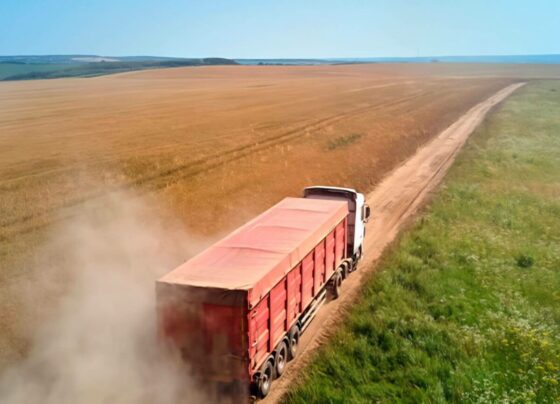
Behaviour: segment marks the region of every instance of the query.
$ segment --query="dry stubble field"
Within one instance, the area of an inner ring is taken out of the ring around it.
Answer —
[[[102,199],[108,190],[126,188],[153,198],[168,218],[185,226],[193,236],[213,237],[232,228],[287,195],[297,195],[304,186],[323,183],[355,187],[367,193],[381,177],[472,106],[507,85],[520,79],[559,77],[558,66],[507,65],[373,64],[359,65],[288,67],[214,67],[155,70],[86,79],[67,79],[0,83],[0,310],[3,314],[0,326],[0,365],[18,358],[27,348],[19,299],[13,285],[34,279],[40,250],[52,226],[71,217],[83,202]]]

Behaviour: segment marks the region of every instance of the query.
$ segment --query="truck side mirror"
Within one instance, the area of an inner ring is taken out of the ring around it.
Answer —
[[[369,220],[371,214],[371,210],[369,206],[370,205],[364,205],[363,215],[363,219],[366,224]]]

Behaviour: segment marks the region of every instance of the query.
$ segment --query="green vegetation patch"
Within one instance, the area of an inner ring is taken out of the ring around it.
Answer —
[[[378,272],[366,284],[359,302],[352,308],[344,325],[319,352],[302,380],[285,400],[294,403],[325,402],[524,402],[560,402],[560,90],[560,81],[529,83],[511,97],[473,136],[457,161],[429,209],[384,259]]]
[[[35,63],[37,64],[16,63],[8,62],[0,62],[0,80],[3,80],[11,76],[23,75],[30,74],[34,72],[45,74],[47,74],[51,72],[58,71],[68,68],[68,65],[64,64],[45,63],[43,64]]]
[[[164,68],[201,66],[222,65],[234,65],[239,64],[233,60],[221,58],[204,58],[202,59],[180,59],[148,61],[108,61],[73,64],[48,64],[0,63],[0,80],[9,81],[41,79],[49,79],[73,77],[91,77],[140,70]]]
[[[360,140],[363,136],[363,134],[355,133],[351,134],[336,138],[330,141],[327,146],[328,150],[333,150],[348,146]]]

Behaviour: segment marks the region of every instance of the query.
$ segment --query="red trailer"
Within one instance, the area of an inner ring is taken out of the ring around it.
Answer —
[[[336,296],[342,280],[355,265],[349,252],[353,251],[348,235],[349,200],[323,199],[287,198],[157,281],[158,318],[160,334],[180,349],[184,358],[203,382],[226,393],[233,390],[249,396],[248,389],[252,389],[254,395],[263,397],[268,393],[272,379],[281,375],[287,361],[296,355],[299,337],[324,299],[328,288]]]

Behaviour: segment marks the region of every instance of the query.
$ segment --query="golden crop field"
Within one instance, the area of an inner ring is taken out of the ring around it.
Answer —
[[[560,71],[556,66],[534,65],[388,64],[313,66],[237,66],[163,69],[84,79],[63,79],[0,83],[0,309],[3,313],[0,340],[0,352],[3,357],[21,355],[25,348],[17,298],[10,287],[33,276],[31,268],[37,268],[37,254],[50,227],[75,215],[76,208],[87,201],[100,200],[109,190],[128,189],[156,200],[166,216],[193,234],[211,238],[238,225],[287,195],[298,195],[302,187],[319,183],[346,186],[368,192],[385,174],[474,105],[509,84],[522,79],[560,77]]]

